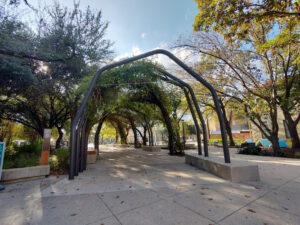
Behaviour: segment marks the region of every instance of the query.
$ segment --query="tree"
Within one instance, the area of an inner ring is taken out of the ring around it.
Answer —
[[[122,66],[107,71],[100,76],[98,81],[100,89],[106,88],[119,90],[117,91],[121,92],[108,100],[114,99],[119,96],[119,100],[116,104],[120,106],[113,109],[114,114],[122,113],[122,105],[126,105],[134,103],[138,103],[143,105],[147,104],[154,105],[159,108],[165,125],[167,126],[169,135],[169,144],[171,153],[175,151],[182,151],[179,135],[179,130],[175,118],[171,117],[175,109],[179,103],[174,101],[175,99],[172,91],[168,92],[166,88],[162,86],[159,82],[157,74],[160,74],[159,69],[160,66],[144,60]],[[115,115],[108,117],[116,126],[122,142],[126,142],[125,137],[127,133],[126,125],[130,123],[128,116]],[[144,110],[132,110],[132,107],[128,107],[129,110],[141,115],[145,115],[143,122],[146,122],[145,129],[149,134],[150,143],[153,142],[152,126],[155,124],[149,121],[153,121],[148,113],[140,113]],[[93,98],[90,102],[94,102],[90,105],[95,105]],[[143,137],[146,137],[144,133]],[[173,147],[175,142],[175,148]]]
[[[97,64],[106,60],[112,54],[111,47],[112,43],[105,39],[105,33],[109,23],[102,21],[101,12],[94,13],[88,8],[84,11],[80,10],[78,4],[75,4],[73,9],[62,8],[57,2],[52,7],[36,12],[38,17],[37,32],[32,31],[16,18],[8,15],[1,17],[4,22],[0,27],[3,31],[0,36],[1,40],[0,49],[1,59],[6,60],[2,65],[9,65],[4,67],[0,68],[0,75],[11,80],[11,84],[6,82],[1,83],[1,92],[5,93],[5,97],[1,97],[3,104],[1,104],[1,117],[19,122],[35,130],[42,136],[44,128],[50,128],[57,127],[59,134],[56,147],[58,147],[63,134],[62,130],[66,122],[74,113],[81,95],[77,90],[80,79],[92,73],[96,70]],[[22,80],[20,74],[26,77]],[[19,63],[24,67],[18,68]],[[6,76],[7,74],[15,76],[12,77]],[[27,85],[24,79],[29,80]],[[25,85],[19,85],[22,81]],[[18,73],[13,71],[21,71]]]
[[[300,108],[299,101],[291,95],[292,90],[299,90],[299,56],[299,20],[300,16],[299,9],[299,3],[296,1],[245,1],[243,0],[231,2],[233,1],[222,0],[213,2],[209,1],[196,1],[200,11],[199,15],[195,18],[194,31],[207,31],[211,29],[221,34],[227,42],[227,47],[232,49],[232,54],[226,56],[229,57],[229,61],[218,51],[211,52],[203,51],[204,54],[210,54],[219,58],[232,69],[234,73],[244,74],[247,79],[257,79],[250,75],[251,70],[246,67],[242,68],[236,63],[233,64],[231,58],[237,55],[244,60],[247,58],[254,63],[249,66],[253,70],[255,62],[263,67],[261,76],[267,76],[267,81],[262,81],[261,77],[255,81],[256,84],[254,88],[259,89],[259,84],[269,90],[271,97],[268,102],[273,104],[270,110],[272,121],[274,124],[273,136],[277,128],[275,121],[277,111],[275,104],[280,107],[283,112],[288,128],[292,137],[293,148],[300,148],[300,142],[299,135],[296,128],[300,120]],[[262,96],[255,96],[261,99]],[[210,15],[208,18],[204,15]],[[236,62],[239,60],[235,57]]]
[[[234,2],[224,1],[197,1],[200,12],[195,20],[194,29],[198,33],[193,41],[183,44],[182,46],[192,49],[196,52],[214,57],[218,60],[226,65],[226,69],[231,71],[231,78],[238,81],[240,85],[233,88],[241,94],[235,99],[243,103],[245,112],[252,121],[272,143],[275,154],[279,148],[278,141],[278,130],[277,115],[278,107],[280,107],[284,113],[292,138],[294,148],[300,144],[299,137],[295,128],[299,122],[300,115],[299,110],[299,103],[290,94],[297,86],[294,81],[298,79],[299,74],[298,70],[299,62],[299,47],[298,43],[299,35],[299,7],[296,1],[273,1],[264,5],[261,1],[257,2],[239,1]],[[264,114],[268,114],[272,124],[269,126],[260,119]],[[226,41],[216,35],[202,33],[201,31],[209,31],[210,29],[220,33]],[[203,15],[212,15],[207,18]],[[267,9],[271,9],[271,14]],[[241,93],[241,86],[243,90]],[[294,115],[288,115],[294,113]]]
[[[248,117],[261,131],[271,142],[274,150],[274,155],[279,150],[278,137],[277,108],[276,102],[272,96],[276,86],[264,85],[265,79],[262,73],[254,63],[256,59],[255,57],[247,52],[241,51],[235,46],[228,46],[219,35],[215,34],[198,33],[195,38],[184,42],[178,46],[187,48],[195,53],[199,54],[199,53],[216,58],[224,78],[227,78],[227,83],[223,84],[222,89],[217,89],[218,93],[229,98],[235,99],[243,107],[245,112]],[[271,127],[262,119],[266,113],[271,120]],[[272,76],[272,73],[267,75]]]
[[[199,14],[197,15],[193,26],[195,31],[208,31],[212,30],[221,34],[228,39],[237,39],[242,40],[247,39],[249,32],[254,23],[259,24],[274,24],[283,20],[290,20],[299,19],[300,15],[300,6],[298,1],[292,0],[283,0],[277,1],[261,0],[257,1],[251,0],[250,1],[246,0],[220,0],[216,1],[202,0],[195,0],[199,10]]]
[[[196,62],[194,66],[195,67],[195,71],[202,75],[214,88],[218,93],[220,105],[221,112],[224,119],[224,122],[227,135],[229,139],[229,146],[236,146],[233,138],[231,126],[232,112],[233,111],[231,106],[236,102],[232,97],[229,97],[229,95],[235,95],[237,92],[227,87],[230,85],[236,85],[233,80],[229,80],[224,71],[224,64],[218,62],[215,57],[207,56],[203,56],[201,62]],[[216,109],[211,95],[208,89],[201,85],[193,83],[191,84],[198,94],[198,99],[200,99],[200,103],[204,108],[208,109],[208,107],[215,111]],[[226,95],[222,94],[226,92]]]

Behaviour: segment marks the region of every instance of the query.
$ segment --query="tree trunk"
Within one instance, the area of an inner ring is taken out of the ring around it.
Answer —
[[[278,136],[274,135],[272,135],[270,139],[270,140],[272,144],[273,152],[273,156],[277,156],[277,154],[280,149],[279,142],[278,143],[279,139]]]
[[[162,102],[153,94],[154,100],[153,104],[154,103],[159,107],[166,125],[168,132],[168,136],[169,140],[168,141],[168,145],[170,153],[170,155],[173,155],[175,153],[174,142],[176,141],[175,139],[175,135],[174,130],[173,128],[171,119],[167,110],[164,106]],[[180,150],[182,150],[181,148]]]
[[[137,129],[135,125],[134,121],[132,117],[128,117],[128,119],[130,123],[134,136],[134,145],[136,149],[137,147],[138,149],[139,145],[137,134]]]
[[[63,138],[63,136],[62,127],[56,127],[58,131],[59,135],[56,141],[56,144],[55,149],[57,149],[61,147],[61,142]]]
[[[153,135],[153,131],[151,126],[149,126],[150,135],[151,139],[151,146],[154,146],[154,140]]]
[[[137,131],[140,135],[142,139],[143,143],[144,146],[144,140],[145,138],[143,134],[142,134],[140,130],[136,129]],[[145,141],[146,143],[146,140]]]
[[[142,136],[143,140],[143,145],[146,146],[147,144],[147,130],[146,126],[143,126],[143,131],[144,135]]]
[[[278,151],[280,150],[280,147],[278,141],[279,140],[278,135],[278,131],[279,129],[277,121],[277,107],[270,107],[269,117],[271,120],[271,128],[267,126],[267,123],[263,122],[261,119],[257,120],[250,116],[248,110],[247,105],[244,105],[244,110],[246,114],[248,117],[252,122],[261,132],[261,133],[265,135],[268,140],[272,143],[273,153],[274,156],[276,156]]]
[[[292,149],[298,150],[299,152],[300,148],[300,141],[298,132],[297,128],[298,120],[294,121],[290,113],[291,112],[285,111],[287,110],[282,109],[285,120],[286,123],[292,140]]]
[[[210,131],[209,122],[207,118],[206,123],[207,127],[206,125],[207,129],[208,138],[209,140],[211,136]]]
[[[224,120],[225,127],[227,135],[228,135],[229,141],[229,146],[235,146],[235,145],[232,133],[230,121],[228,119],[226,114],[226,110],[224,105],[221,99],[218,101],[220,102],[220,106]]]
[[[99,137],[102,126],[105,120],[106,116],[103,116],[99,121],[97,127],[94,138],[94,145],[96,152],[98,158],[99,152]]]
[[[118,135],[118,131],[116,127],[116,131],[115,144],[119,143],[118,142],[119,136]]]
[[[117,124],[119,133],[120,135],[121,140],[121,144],[128,144],[126,133],[125,134],[124,128],[121,124],[121,123],[118,122]]]

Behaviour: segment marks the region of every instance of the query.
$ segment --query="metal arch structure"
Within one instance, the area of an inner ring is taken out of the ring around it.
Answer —
[[[189,96],[189,93],[187,89],[183,86],[182,86],[175,81],[172,81],[167,79],[161,78],[164,80],[172,84],[180,87],[183,91],[185,95],[192,117],[196,130],[197,143],[198,153],[200,155],[202,155],[201,139],[200,132],[201,134],[199,124],[197,119],[195,113],[193,106],[193,105]]]
[[[162,80],[179,87],[182,89],[185,95],[188,105],[188,107],[190,110],[192,117],[196,130],[197,143],[198,153],[200,155],[202,155],[201,139],[200,132],[201,134],[199,124],[196,116],[195,113],[193,106],[194,105],[195,107],[198,106],[198,103],[193,101],[193,103],[191,100],[189,96],[189,92],[186,87],[183,83],[177,82],[177,80],[170,77],[166,74],[162,74],[166,76],[167,77],[163,77],[157,76],[158,77]],[[205,124],[203,125],[201,121],[202,128],[206,129]],[[207,158],[208,154],[205,154]],[[200,111],[201,117],[202,115]],[[171,78],[172,80],[168,79]],[[187,83],[186,85],[188,85]],[[198,116],[199,118],[199,115]]]
[[[202,128],[204,144],[204,153],[205,157],[208,157],[208,151],[207,132],[204,119],[201,112],[194,92],[191,86],[185,82],[181,80],[175,76],[167,72],[168,71],[161,70],[162,74],[176,81],[178,86],[182,87],[182,86],[187,88],[192,98],[192,100],[196,109],[196,111],[200,120]]]
[[[173,75],[163,70],[159,70],[163,73],[163,76],[153,74],[152,76],[179,87],[184,91],[185,96],[188,103],[188,107],[190,110],[193,120],[194,124],[196,128],[196,132],[198,152],[199,155],[202,155],[201,140],[201,138],[200,133],[201,133],[199,125],[194,109],[194,107],[198,109],[197,114],[198,114],[198,118],[202,118],[202,120],[200,119],[201,126],[205,133],[206,135],[206,128],[203,117],[200,111],[199,106],[195,98],[193,99],[196,101],[191,101],[190,96],[190,92],[195,96],[192,88],[186,83],[182,81]],[[204,147],[205,157],[208,157],[208,155],[207,136],[203,135],[205,140],[204,141]],[[99,124],[101,120],[103,122],[106,118],[107,117],[102,117],[99,121]],[[120,116],[126,118],[124,116],[120,114]]]
[[[87,108],[87,103],[91,95],[96,83],[98,78],[101,74],[107,70],[142,59],[151,56],[159,54],[165,55],[175,62],[179,66],[192,76],[199,82],[203,84],[211,93],[213,98],[216,109],[217,115],[219,120],[222,140],[224,157],[225,163],[230,163],[230,158],[227,141],[224,120],[221,111],[217,94],[214,88],[204,79],[175,56],[171,53],[165,50],[161,49],[157,49],[152,51],[107,65],[97,71],[90,84],[79,108],[76,113],[71,125],[70,144],[70,156],[69,177],[70,181],[81,172],[86,169],[86,157],[87,151],[86,146],[84,141],[86,121],[85,117],[85,113]]]

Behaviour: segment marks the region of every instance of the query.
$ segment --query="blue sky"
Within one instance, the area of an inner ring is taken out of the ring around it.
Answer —
[[[130,52],[139,50],[143,52],[151,50],[155,48],[164,46],[177,40],[180,35],[192,34],[192,26],[195,16],[197,13],[197,6],[194,0],[81,0],[80,5],[82,9],[86,8],[89,4],[93,10],[101,10],[103,14],[103,19],[110,22],[107,34],[107,38],[115,42],[114,49],[117,55],[123,55]],[[72,7],[73,5],[73,0],[58,1],[64,5]],[[34,1],[28,1],[30,2],[34,5]],[[40,2],[45,2],[44,0]]]
[[[192,0],[86,0],[81,2],[81,7],[84,8],[89,4],[93,10],[102,10],[104,20],[106,20],[110,22],[107,34],[107,37],[115,42],[115,50],[118,55],[131,52],[134,47],[138,47],[142,52],[147,51],[160,46],[165,43],[173,42],[182,34],[192,33],[192,26],[195,16],[197,13],[197,4]],[[72,4],[73,0],[65,0],[64,4]]]

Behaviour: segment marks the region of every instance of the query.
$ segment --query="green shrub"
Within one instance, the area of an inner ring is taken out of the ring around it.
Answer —
[[[277,156],[282,157],[286,156],[285,155],[285,152],[281,149],[277,151]]]
[[[292,148],[292,141],[291,140],[287,140],[286,142],[288,146],[288,148]]]
[[[40,142],[34,142],[31,144],[26,144],[22,146],[18,146],[14,145],[13,147],[8,148],[8,149],[5,153],[3,167],[4,169],[17,168],[36,166],[40,165],[41,152],[42,148],[42,143]]]
[[[234,141],[237,146],[241,146],[241,144],[245,142],[245,140],[239,139],[234,139]]]
[[[38,141],[36,141],[30,144],[27,144],[20,146],[13,145],[15,146],[13,147],[15,151],[21,154],[22,153],[31,154],[40,155],[42,150],[42,142]]]
[[[67,171],[69,167],[69,148],[64,147],[54,150],[49,158],[49,163],[51,171],[55,171],[60,172]]]
[[[209,145],[215,145],[222,146],[222,139],[209,139]],[[241,139],[234,139],[235,144],[239,146],[245,141]],[[227,139],[228,144],[229,144],[229,140]]]
[[[253,146],[247,146],[241,149],[239,149],[238,153],[241,154],[254,155],[258,155],[261,150],[259,147]]]
[[[209,139],[209,145],[222,145],[222,139]]]

